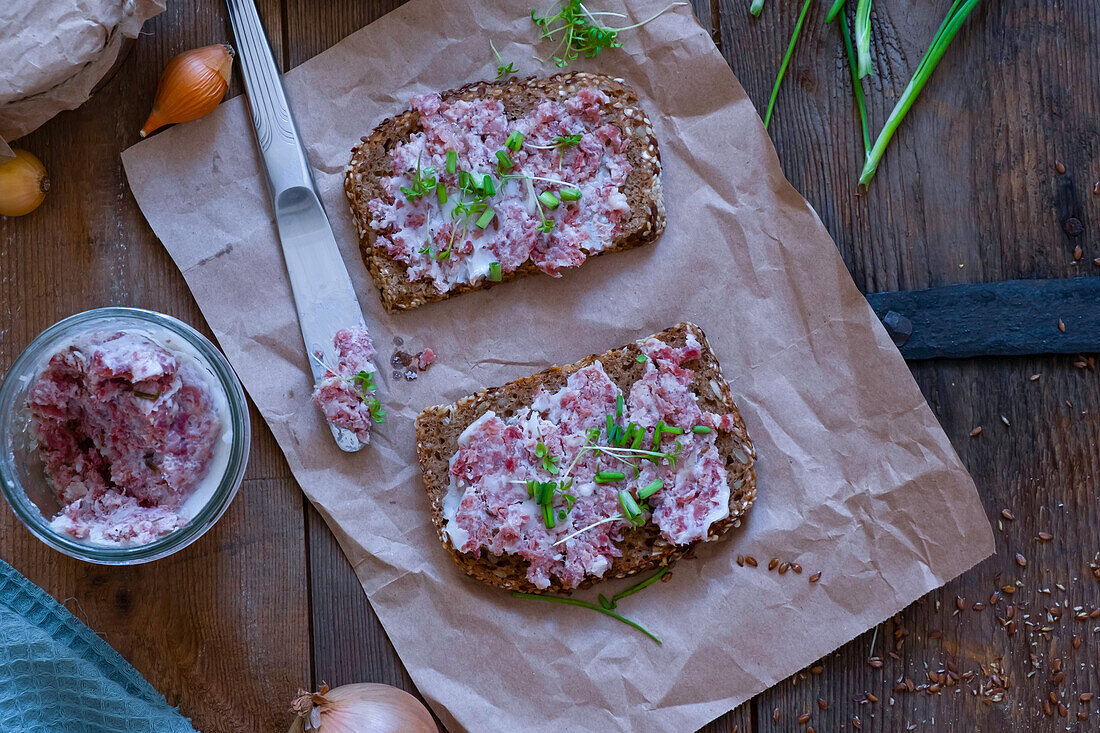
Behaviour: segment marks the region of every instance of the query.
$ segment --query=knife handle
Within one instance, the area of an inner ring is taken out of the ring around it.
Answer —
[[[237,45],[243,77],[258,147],[264,159],[268,183],[273,201],[277,201],[281,194],[291,188],[307,187],[315,191],[312,175],[270,47],[253,0],[226,0],[233,32]]]

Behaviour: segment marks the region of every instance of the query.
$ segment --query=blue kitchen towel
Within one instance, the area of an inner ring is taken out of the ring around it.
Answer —
[[[195,733],[195,729],[120,655],[56,601],[0,559],[0,731],[26,733]]]

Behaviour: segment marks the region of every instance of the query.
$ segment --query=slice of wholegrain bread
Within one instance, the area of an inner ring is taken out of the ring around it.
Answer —
[[[608,247],[589,256],[635,248],[656,239],[665,229],[665,213],[660,179],[661,165],[657,141],[649,118],[639,105],[636,92],[622,81],[605,75],[582,72],[568,72],[549,77],[495,82],[483,81],[440,93],[444,101],[500,98],[509,120],[520,118],[544,100],[570,96],[581,87],[596,87],[607,95],[611,101],[605,106],[605,120],[617,126],[630,143],[625,154],[633,167],[623,186],[631,211],[622,222],[620,232]],[[382,181],[394,174],[390,151],[419,130],[419,112],[407,110],[382,122],[354,148],[345,173],[344,187],[358,231],[361,252],[368,269],[381,293],[382,302],[388,311],[405,310],[460,294],[490,287],[498,283],[486,278],[473,284],[458,284],[442,293],[428,278],[410,282],[406,265],[375,245],[379,233],[372,225],[368,202],[386,196]],[[503,274],[501,282],[541,272],[529,259],[516,270]]]
[[[450,405],[430,407],[420,413],[416,422],[417,451],[433,520],[441,541],[464,571],[478,580],[505,589],[532,592],[569,592],[557,577],[551,576],[551,587],[540,590],[526,579],[527,561],[518,556],[465,553],[457,551],[444,531],[443,498],[449,486],[449,459],[458,451],[458,435],[487,410],[493,409],[503,420],[529,404],[541,387],[552,393],[564,385],[569,375],[599,359],[610,378],[625,392],[644,374],[645,365],[637,361],[640,342],[588,357],[568,366],[557,366],[499,387],[484,390]],[[702,346],[703,354],[697,361],[683,363],[695,373],[692,390],[703,410],[736,416],[735,431],[718,435],[717,445],[725,464],[730,488],[729,517],[711,524],[706,541],[716,540],[739,522],[754,501],[756,489],[755,452],[718,362],[701,329],[692,323],[681,323],[654,335],[669,346],[682,347],[690,330]],[[587,577],[578,587],[585,588],[602,579],[621,578],[665,566],[693,553],[694,544],[679,546],[666,541],[651,521],[641,527],[625,529],[618,547],[622,552],[602,578]]]

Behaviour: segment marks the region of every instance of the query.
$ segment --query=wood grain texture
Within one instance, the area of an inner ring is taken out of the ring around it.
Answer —
[[[288,701],[298,686],[309,682],[308,588],[301,496],[268,430],[253,411],[253,444],[247,477],[229,511],[209,533],[180,553],[152,564],[133,567],[102,567],[71,560],[44,546],[25,529],[6,506],[0,511],[0,555],[98,631],[201,731],[285,730],[289,726]],[[226,40],[223,5],[217,0],[170,2],[166,12],[149,23],[117,75],[80,109],[65,113],[15,144],[37,154],[48,168],[54,187],[43,205],[29,217],[0,220],[0,369],[6,370],[22,348],[45,327],[74,312],[110,305],[140,306],[172,314],[210,334],[181,276],[144,220],[127,186],[118,153],[135,142],[151,103],[161,67],[179,51]],[[279,27],[278,2],[261,2],[262,12]]]

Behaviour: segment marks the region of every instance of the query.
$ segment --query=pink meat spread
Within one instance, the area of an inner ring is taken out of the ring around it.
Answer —
[[[333,425],[352,431],[361,444],[369,444],[372,423],[383,422],[385,413],[378,399],[373,396],[376,370],[372,360],[376,353],[368,331],[364,326],[338,330],[333,341],[339,359],[335,366],[327,366],[324,376],[316,385],[313,395],[314,404],[321,409],[327,421]]]
[[[715,442],[720,431],[732,431],[736,417],[702,411],[691,388],[693,371],[680,365],[701,356],[700,343],[690,334],[686,346],[676,349],[652,337],[641,346],[647,358],[644,374],[624,396],[598,361],[571,374],[565,386],[553,394],[540,390],[531,405],[504,419],[490,410],[465,430],[450,464],[450,487],[443,506],[447,532],[455,548],[462,552],[519,555],[530,563],[526,578],[539,588],[548,588],[553,574],[569,589],[589,576],[601,577],[620,553],[616,545],[631,524],[625,517],[620,492],[627,492],[642,510],[640,521],[653,521],[667,541],[681,545],[705,539],[712,523],[728,516],[729,490],[725,468]],[[634,436],[644,429],[641,447],[666,456],[655,459],[618,450],[618,458],[612,455],[607,431],[608,415],[620,429],[635,424]],[[550,529],[526,482],[571,482],[567,489],[555,492],[552,504],[554,527]],[[638,492],[659,479],[662,486],[645,499],[639,499]],[[596,481],[607,472],[621,472],[622,480]],[[654,449],[657,427],[662,431]]]
[[[197,369],[146,335],[136,332],[99,333],[80,339],[53,356],[31,387],[28,400],[32,433],[36,439],[45,474],[63,508],[51,525],[75,538],[105,543],[145,544],[180,527],[188,521],[177,511],[208,471],[223,427],[209,388]]]
[[[413,98],[411,106],[419,115],[421,130],[391,150],[393,176],[383,181],[385,196],[370,200],[371,226],[379,233],[376,244],[407,267],[410,281],[429,280],[443,293],[459,283],[472,283],[488,278],[497,279],[530,261],[547,274],[558,277],[562,269],[581,265],[589,255],[610,246],[630,208],[622,187],[632,167],[624,154],[630,142],[603,112],[610,99],[597,88],[581,88],[571,97],[541,103],[522,118],[509,121],[500,99],[444,101],[436,93]],[[478,183],[490,175],[495,193],[483,199],[491,213],[476,212],[467,216],[462,207],[474,203],[477,196],[459,189],[462,173],[470,173]],[[414,196],[417,173],[444,189],[446,201],[435,189]],[[561,204],[547,207],[538,197],[546,192]],[[448,170],[448,152],[454,159],[453,173]],[[562,190],[575,192],[563,198]]]

